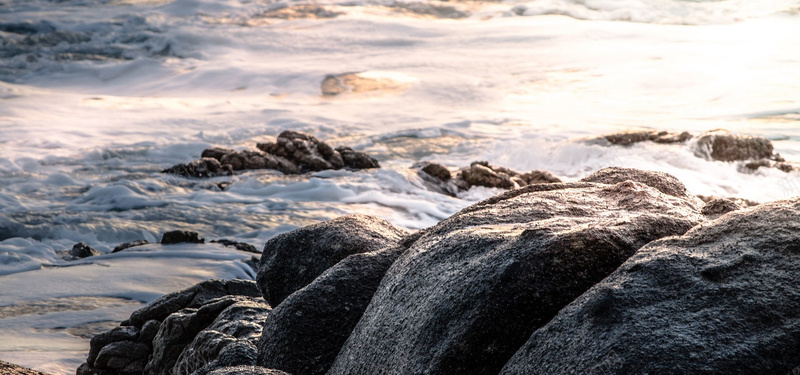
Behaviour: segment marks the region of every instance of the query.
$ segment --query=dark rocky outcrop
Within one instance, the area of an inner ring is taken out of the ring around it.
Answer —
[[[697,145],[696,153],[700,156],[710,160],[727,161],[741,161],[763,159],[769,159],[773,157],[773,145],[768,139],[760,137],[755,137],[740,135],[735,135],[723,130],[717,130],[701,134],[697,139]]]
[[[693,137],[690,133],[686,132],[678,133],[674,133],[663,131],[631,131],[606,135],[601,138],[614,145],[628,146],[632,144],[647,141],[651,141],[657,143],[667,144],[676,143],[682,143],[687,141]]]
[[[65,258],[73,260],[77,259],[81,259],[93,256],[100,255],[100,252],[94,249],[82,242],[79,242],[73,246],[71,250],[65,254]]]
[[[0,374],[7,375],[48,375],[48,374],[19,366],[11,363],[5,362],[0,360]]]
[[[209,375],[293,375],[282,371],[270,369],[265,368],[256,366],[237,366],[233,367],[228,367],[217,369],[207,374]]]
[[[218,240],[213,240],[209,243],[218,243],[224,246],[229,247],[235,247],[237,250],[260,254],[261,252],[254,246],[246,243],[228,240],[226,239],[222,239]]]
[[[286,297],[307,285],[323,272],[351,254],[374,251],[395,244],[406,233],[384,220],[364,215],[348,215],[325,222],[301,228],[272,238],[265,245],[258,272],[258,284],[262,291],[265,299],[274,307],[278,306]]]
[[[160,243],[164,245],[170,244],[187,243],[205,243],[205,239],[199,237],[198,232],[177,230],[175,231],[171,231],[164,233]]]
[[[625,374],[793,374],[800,370],[800,289],[796,276],[800,271],[800,198],[795,200],[766,203],[753,208],[732,212],[712,222],[696,227],[682,236],[656,241],[644,247],[608,277],[565,308],[547,325],[536,331],[508,363],[500,374],[573,374],[596,373]]]
[[[613,271],[639,248],[651,241],[666,236],[682,234],[703,220],[697,200],[664,194],[656,188],[635,181],[662,181],[656,177],[640,176],[632,180],[611,184],[590,182],[535,184],[509,191],[469,207],[424,232],[388,270],[365,312],[327,374],[398,374],[421,373],[452,374],[496,374],[536,328],[543,326],[562,308]]]
[[[208,280],[184,290],[166,295],[136,311],[118,327],[93,337],[90,342],[90,348],[86,363],[82,364],[77,371],[78,375],[112,374],[135,375],[146,373],[161,373],[161,367],[167,369],[166,364],[175,363],[185,346],[193,341],[197,333],[216,319],[220,312],[229,306],[250,301],[260,301],[260,294],[254,282],[243,280]],[[247,323],[233,322],[241,331],[248,327]]]
[[[512,189],[533,184],[562,182],[551,173],[546,171],[534,170],[527,173],[521,173],[504,167],[494,166],[485,161],[475,161],[468,167],[461,169],[454,178],[449,169],[441,164],[426,162],[415,163],[412,167],[418,170],[418,174],[429,189],[448,195],[454,196],[460,191],[464,191],[476,186],[505,189]]]
[[[115,247],[112,251],[112,253],[114,253],[128,249],[133,247],[145,245],[150,243],[149,241],[145,240],[138,240],[130,242],[124,243],[123,243]]]
[[[248,170],[269,169],[276,170],[286,174],[296,174],[302,172],[296,165],[285,158],[258,151],[248,150],[243,151],[233,151],[221,157],[220,162],[226,165],[230,165],[234,171]]]
[[[178,164],[166,169],[162,170],[161,173],[171,174],[188,177],[199,178],[204,178],[224,176],[228,176],[233,174],[233,168],[228,164],[222,165],[218,159],[202,157],[203,158],[186,163]]]
[[[269,368],[279,369],[298,375],[325,374],[367,307],[380,282],[387,270],[406,248],[402,246],[393,246],[373,252],[353,254],[344,259],[315,279],[312,283],[292,294],[273,310],[264,325],[263,334],[259,344],[259,365]]]
[[[380,168],[378,161],[363,152],[356,151],[349,147],[339,147],[335,149],[341,156],[344,163],[344,166],[350,169],[363,169]]]

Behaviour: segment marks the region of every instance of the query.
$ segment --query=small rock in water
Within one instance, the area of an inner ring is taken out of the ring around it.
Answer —
[[[352,169],[365,169],[380,168],[378,161],[363,152],[355,151],[349,147],[339,147],[335,149],[342,157],[345,167]]]
[[[198,232],[177,230],[175,231],[165,232],[160,243],[165,245],[167,244],[190,243],[204,243],[206,239],[200,238]]]
[[[112,250],[112,253],[114,253],[128,249],[132,247],[140,246],[145,245],[150,243],[149,241],[145,240],[136,240],[136,241],[124,243],[117,246]]]
[[[80,259],[93,256],[100,255],[100,253],[96,250],[81,242],[74,245],[72,249],[69,251],[69,255],[75,258]]]
[[[614,145],[627,146],[636,143],[647,141],[651,141],[657,143],[667,144],[674,143],[682,143],[687,141],[693,137],[689,132],[676,133],[672,133],[664,131],[632,131],[613,134],[603,136],[602,138]]]
[[[217,159],[211,158],[203,158],[184,164],[179,164],[161,171],[162,173],[173,174],[187,177],[200,178],[204,178],[222,176],[228,176],[233,174],[233,168],[227,164],[223,165]]]
[[[434,163],[427,163],[421,170],[431,176],[434,177],[443,182],[449,181],[452,177],[451,172],[447,168],[440,164]]]
[[[773,157],[773,145],[768,139],[761,137],[755,137],[739,135],[735,135],[723,130],[717,130],[702,134],[697,140],[697,154],[710,160],[727,161],[738,161],[764,159],[769,159]]]
[[[222,239],[218,240],[213,240],[209,243],[218,243],[223,245],[227,247],[231,246],[236,248],[238,250],[243,251],[260,254],[261,252],[254,246],[246,243],[228,240],[226,239]]]

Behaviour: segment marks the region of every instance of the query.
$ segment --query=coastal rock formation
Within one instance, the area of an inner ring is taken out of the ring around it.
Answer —
[[[339,353],[328,374],[381,373],[496,374],[536,328],[543,326],[562,308],[613,271],[639,248],[651,241],[666,236],[682,234],[703,220],[697,200],[667,195],[657,189],[639,182],[628,180],[614,184],[589,182],[536,184],[509,191],[469,207],[424,232],[389,269],[361,319]],[[637,177],[639,181],[661,180],[655,177]]]
[[[199,238],[198,232],[177,230],[174,231],[165,232],[160,243],[165,245],[169,244],[186,243],[203,243],[206,241],[202,238]]]
[[[406,248],[402,246],[391,246],[374,252],[354,254],[344,259],[315,279],[312,283],[292,294],[273,310],[264,324],[263,334],[259,346],[259,364],[265,367],[283,370],[296,375],[320,375],[325,374],[367,307],[387,270]]]
[[[602,373],[625,374],[724,374],[794,374],[800,364],[800,288],[795,277],[800,271],[800,199],[762,204],[754,208],[729,213],[713,222],[696,227],[682,236],[656,241],[644,247],[608,277],[565,308],[547,325],[535,332],[504,368],[501,374],[567,374]]]
[[[392,245],[406,233],[384,220],[364,215],[348,215],[325,222],[301,228],[272,238],[265,245],[258,272],[258,285],[267,301],[274,307],[278,306],[286,297],[307,285],[326,270],[351,254],[374,251]]]
[[[380,168],[378,161],[365,153],[343,146],[335,149],[326,143],[309,134],[305,133],[287,130],[279,134],[275,142],[257,143],[257,150],[245,150],[239,151],[216,147],[204,150],[201,155],[201,159],[182,164],[178,164],[161,172],[195,178],[205,178],[232,175],[234,171],[269,169],[279,171],[285,174],[296,174],[326,170],[347,168],[354,170],[376,168]]]
[[[616,145],[627,146],[636,143],[647,141],[651,141],[657,143],[667,144],[676,143],[682,143],[687,141],[693,137],[690,133],[686,132],[678,133],[674,133],[663,131],[633,131],[631,132],[625,132],[606,135],[601,137],[611,144]]]
[[[710,160],[727,161],[739,161],[763,159],[768,159],[773,157],[773,145],[768,139],[760,137],[754,137],[739,135],[735,135],[723,130],[717,130],[705,133],[698,137],[696,153],[700,156]]]
[[[38,371],[33,370],[16,365],[6,362],[0,360],[0,374],[7,375],[48,375],[48,374]]]
[[[468,190],[474,186],[480,186],[492,188],[509,189],[517,188],[533,184],[562,182],[559,178],[546,171],[534,170],[527,173],[520,173],[504,167],[494,166],[485,161],[477,161],[459,171],[454,178],[448,168],[440,164],[428,162],[417,163],[412,167],[417,169],[419,175],[429,189],[445,194],[454,196],[460,191]]]
[[[137,240],[135,241],[123,243],[115,247],[112,251],[112,253],[114,253],[128,249],[133,247],[145,245],[149,244],[150,242],[146,240]]]
[[[98,251],[82,242],[81,242],[74,245],[69,251],[65,251],[61,253],[62,257],[66,260],[74,260],[81,259],[93,256],[100,255]]]

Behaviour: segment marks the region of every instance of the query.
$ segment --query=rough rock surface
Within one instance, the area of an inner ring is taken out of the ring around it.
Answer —
[[[232,349],[227,357],[237,354],[240,362],[234,363],[224,363],[228,366],[237,365],[256,365],[256,344],[261,335],[263,322],[270,313],[270,307],[262,298],[250,298],[233,304],[223,310],[209,326],[197,334],[189,345],[182,352],[173,368],[172,374],[190,374],[203,368],[206,372],[212,370],[211,366],[205,367],[215,361],[222,351],[232,345],[241,344],[236,346],[239,350]],[[250,348],[249,359],[247,354],[241,356],[242,348]],[[223,367],[218,361],[214,366]]]
[[[261,143],[257,144],[257,148],[267,153],[280,157],[285,158],[297,165],[302,172],[317,171],[329,169],[339,169],[345,166],[341,155],[326,143],[309,134],[287,130],[279,134],[275,143]]]
[[[702,214],[707,216],[711,218],[715,218],[730,212],[738,210],[742,208],[739,204],[732,200],[723,198],[718,198],[710,201],[706,203],[702,210]]]
[[[372,300],[328,372],[332,375],[381,373],[386,374],[496,374],[536,328],[543,326],[562,308],[613,271],[639,248],[651,241],[666,236],[682,234],[703,220],[697,200],[663,194],[657,189],[635,181],[625,181],[613,185],[589,182],[537,184],[509,191],[469,207],[424,232],[388,270]],[[649,177],[638,177],[640,181],[654,180]]]
[[[175,231],[171,231],[164,233],[160,243],[165,245],[167,244],[190,243],[203,243],[206,241],[204,239],[200,238],[198,232],[177,230]]]
[[[769,159],[774,157],[773,152],[773,146],[768,139],[760,137],[754,137],[732,134],[726,131],[718,130],[705,133],[698,137],[696,153],[700,156],[710,160],[727,161],[741,161],[746,160]]]
[[[608,184],[615,184],[627,181],[636,181],[655,188],[665,194],[677,197],[690,198],[684,185],[675,177],[666,173],[660,172],[648,172],[644,173],[640,170],[627,168],[604,168],[582,179],[583,182],[596,182]]]
[[[293,375],[282,371],[270,369],[265,368],[256,366],[237,366],[233,367],[220,368],[207,374],[209,375]]]
[[[228,176],[233,174],[233,168],[229,165],[223,165],[216,159],[203,157],[203,158],[189,162],[189,163],[178,164],[163,170],[160,172],[164,173],[196,178],[203,178],[223,176]]]
[[[112,251],[112,253],[114,253],[128,249],[133,247],[145,245],[150,243],[149,241],[145,240],[137,240],[135,241],[123,243],[115,247]]]
[[[374,251],[396,243],[406,233],[384,220],[364,215],[348,215],[325,222],[305,227],[273,237],[266,243],[260,263],[258,274],[258,285],[264,296],[271,306],[276,307],[287,297],[297,290],[307,285],[323,272],[351,254]]]
[[[363,169],[380,168],[378,161],[365,153],[364,152],[356,151],[349,147],[339,147],[335,149],[341,156],[345,167],[352,169]]]
[[[94,249],[82,242],[75,244],[69,252],[68,255],[76,259],[80,259],[93,256],[100,255],[98,251]]]
[[[647,141],[666,144],[671,143],[682,143],[687,141],[693,137],[690,133],[686,132],[678,133],[672,133],[664,131],[632,131],[613,134],[603,136],[603,139],[614,145],[627,146],[636,143]]]
[[[0,360],[0,374],[7,375],[48,375],[42,372],[33,370],[16,365],[6,362]]]
[[[496,188],[511,189],[538,183],[554,183],[562,181],[547,171],[533,171],[523,174],[503,167],[493,166],[483,160],[471,163],[470,167],[461,170],[458,177],[462,182],[462,189],[466,190],[474,186],[480,186]]]
[[[552,321],[536,332],[508,363],[501,374],[580,374],[589,373],[636,374],[794,374],[800,364],[800,289],[796,276],[800,271],[800,199],[762,204],[753,208],[730,213],[712,222],[696,227],[684,235],[654,242],[644,247],[608,277],[561,311]]]
[[[312,283],[292,294],[273,310],[264,324],[263,334],[259,344],[259,365],[269,368],[279,369],[298,375],[325,374],[367,307],[381,280],[388,269],[406,248],[402,246],[393,246],[373,252],[350,255],[315,279]]]

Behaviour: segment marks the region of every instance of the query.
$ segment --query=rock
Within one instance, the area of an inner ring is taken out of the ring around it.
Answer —
[[[762,159],[768,159],[773,157],[773,146],[768,139],[760,137],[754,137],[739,135],[735,135],[723,130],[718,130],[705,133],[698,137],[695,153],[709,160],[728,161],[736,161]]]
[[[69,252],[69,255],[74,258],[80,259],[93,256],[100,255],[98,251],[90,247],[82,242],[75,244]]]
[[[772,165],[776,168],[784,172],[788,173],[794,170],[795,170],[795,168],[792,164],[784,162],[779,162]]]
[[[271,309],[262,298],[253,298],[232,304],[219,314],[209,326],[197,334],[189,345],[183,350],[173,368],[172,374],[190,374],[215,361],[221,352],[229,346],[239,343],[245,343],[247,348],[252,348],[252,356],[241,356],[243,348],[239,348],[240,352],[232,352],[228,354],[230,358],[226,359],[224,363],[216,363],[217,367],[240,365],[255,365],[257,352],[255,345],[261,335],[263,323]],[[231,362],[237,357],[245,362]],[[212,368],[206,368],[206,372]]]
[[[345,167],[356,170],[365,169],[380,168],[378,161],[363,152],[355,151],[349,147],[339,147],[335,150],[341,155]]]
[[[365,312],[331,366],[328,375],[385,373],[390,374],[496,374],[536,328],[543,326],[562,308],[612,272],[640,247],[658,238],[682,234],[703,220],[696,200],[667,195],[648,185],[629,180],[612,185],[586,182],[530,185],[504,193],[469,207],[425,231],[388,270]],[[656,177],[632,176],[641,181],[659,181]]]
[[[800,359],[797,354],[800,346],[800,288],[796,276],[800,271],[800,200],[766,203],[753,208],[730,213],[712,222],[696,227],[682,236],[656,241],[644,247],[609,276],[562,310],[552,321],[534,333],[503,369],[502,375],[541,373],[553,374],[613,373],[622,374],[792,374],[797,371]]]
[[[150,353],[150,349],[147,345],[133,341],[118,341],[109,344],[103,347],[98,354],[94,362],[93,367],[100,370],[114,370],[120,373],[133,373],[125,370],[130,366],[130,370],[141,367]],[[139,361],[139,365],[129,366]]]
[[[519,175],[527,184],[552,183],[557,183],[562,181],[557,177],[551,173],[546,171],[535,170],[530,172]]]
[[[95,336],[90,341],[90,350],[87,359],[87,363],[91,364],[95,363],[100,352],[105,346],[115,342],[125,342],[134,341],[138,338],[139,330],[137,327],[127,326],[120,326]]]
[[[201,158],[211,158],[216,160],[221,161],[223,156],[235,152],[234,150],[218,147],[214,147],[209,149],[204,150],[201,154]]]
[[[257,366],[257,356],[258,352],[256,346],[247,341],[237,341],[223,348],[214,360],[192,374],[195,375],[204,375],[215,370],[224,368],[242,366]]]
[[[744,167],[752,171],[754,171],[762,167],[764,167],[768,168],[772,166],[772,164],[769,160],[765,159],[758,159],[760,160],[756,160],[750,161],[744,164]]]
[[[447,168],[442,165],[434,163],[426,163],[421,169],[422,172],[424,172],[428,175],[437,179],[440,181],[445,182],[449,181],[452,177],[451,173],[448,168]]]
[[[340,169],[344,166],[344,162],[340,154],[327,144],[306,133],[291,131],[287,130],[278,135],[276,143],[261,143],[257,144],[257,148],[267,153],[280,157],[285,158],[299,167],[300,172],[320,171],[330,169]]]
[[[509,170],[503,170],[498,167],[492,167],[486,162],[473,162],[470,167],[462,170],[459,177],[466,182],[467,188],[474,186],[481,186],[495,188],[509,189],[525,185],[520,183],[522,179],[514,179],[515,175],[506,172]]]
[[[602,138],[614,145],[628,146],[632,144],[647,141],[651,141],[664,144],[677,143],[682,143],[687,141],[693,137],[689,132],[676,133],[672,133],[664,131],[632,131],[613,134],[603,136]]]
[[[221,368],[208,373],[208,375],[292,375],[282,371],[263,368],[264,367],[252,366],[238,366],[232,367]]]
[[[145,240],[137,240],[135,241],[129,242],[121,244],[115,247],[112,251],[112,253],[114,253],[128,249],[133,247],[145,245],[150,243],[149,241]]]
[[[675,197],[686,198],[690,197],[685,187],[678,179],[671,175],[661,172],[648,172],[644,173],[636,169],[612,167],[614,168],[604,168],[582,179],[583,182],[595,182],[609,184],[615,184],[627,181],[636,181],[655,188],[661,192]]]
[[[361,317],[387,270],[406,248],[401,246],[393,246],[374,252],[355,254],[349,256],[326,271],[307,286],[292,294],[273,310],[264,324],[263,334],[259,343],[259,365],[269,368],[279,369],[294,374],[313,375],[326,373],[355,326]]]
[[[258,151],[248,151],[236,151],[226,154],[221,158],[221,162],[225,164],[230,164],[233,170],[237,171],[242,170],[247,170],[270,169],[277,170],[285,174],[297,174],[301,172],[297,165],[286,159],[286,158]]]
[[[227,164],[222,164],[217,159],[211,158],[203,158],[183,164],[177,164],[169,168],[162,170],[161,173],[173,174],[186,177],[201,178],[224,176],[228,176],[233,174],[233,170],[231,166]]]
[[[737,203],[730,199],[718,198],[719,199],[714,199],[706,203],[701,212],[702,214],[707,216],[711,218],[715,218],[725,214],[729,212],[735,211],[741,209],[741,208]]]
[[[19,366],[8,362],[0,361],[0,374],[7,375],[48,375],[48,374]]]
[[[706,203],[710,202],[717,199],[726,199],[732,201],[738,205],[738,206],[743,208],[752,207],[759,205],[760,203],[752,200],[741,198],[729,197],[731,198],[723,198],[715,196],[696,195],[696,197]]]
[[[406,233],[384,220],[364,215],[348,215],[279,235],[266,242],[259,268],[257,281],[264,297],[272,307],[276,307],[291,294],[307,285],[323,272],[351,254],[374,251],[396,243]]]
[[[254,246],[246,243],[228,240],[226,239],[221,239],[219,240],[213,240],[209,242],[214,243],[219,243],[227,247],[231,246],[236,248],[237,250],[260,254],[261,252]]]
[[[187,243],[203,243],[206,241],[204,239],[200,238],[198,232],[177,230],[164,233],[164,234],[160,243],[164,245],[170,244]]]
[[[386,76],[381,76],[373,72],[362,72],[358,73],[354,73],[330,74],[325,76],[320,86],[322,95],[326,97],[331,97],[344,94],[373,93],[398,93],[406,90],[412,86],[413,80],[396,80]]]
[[[223,310],[236,303],[247,300],[247,297],[237,296],[225,296],[212,300],[197,309],[193,308],[186,308],[170,315],[162,322],[158,332],[152,343],[153,347],[152,354],[145,368],[144,375],[170,375],[173,368],[184,349],[194,340],[195,336],[212,323]]]

